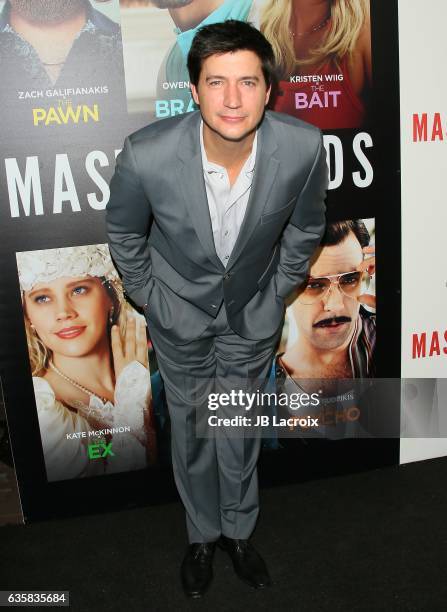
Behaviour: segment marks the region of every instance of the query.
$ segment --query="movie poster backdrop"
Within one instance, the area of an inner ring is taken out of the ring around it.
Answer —
[[[372,74],[370,0],[358,0],[333,3],[331,23],[331,9],[328,3],[321,16],[321,7],[317,7],[317,24],[307,32],[294,31],[299,27],[293,0],[235,0],[223,2],[213,11],[207,13],[206,2],[197,0],[188,8],[180,2],[120,0],[123,11],[123,35],[128,107],[130,113],[146,112],[149,117],[157,119],[193,111],[195,106],[190,93],[186,60],[193,37],[199,27],[229,19],[248,21],[260,29],[273,46],[277,60],[279,85],[272,98],[271,109],[289,114],[327,130],[362,128],[368,126]],[[188,10],[191,14],[191,29],[184,30]],[[203,5],[200,17],[196,17],[196,5]],[[144,53],[147,61],[141,61]],[[329,27],[336,21],[335,27]]]
[[[148,360],[148,341],[143,317],[125,303],[120,280],[112,264],[106,241],[104,217],[116,156],[128,131],[119,1],[56,0],[29,3],[14,0],[0,3],[0,49],[2,160],[0,191],[2,281],[1,286],[1,366],[8,421],[25,518],[51,513],[55,491],[67,491],[65,512],[85,491],[96,490],[99,496],[106,486],[104,475],[137,472],[157,467],[163,445],[158,439],[162,385],[152,354],[150,370]],[[123,353],[133,334],[133,355]]]
[[[81,265],[64,277],[60,270],[100,252],[104,262],[107,257],[104,211],[109,198],[109,182],[125,136],[145,124],[175,114],[192,111],[184,61],[197,25],[232,18],[251,21],[271,38],[276,19],[268,2],[224,1],[209,15],[206,0],[194,0],[181,9],[195,10],[201,21],[188,27],[178,25],[178,13],[167,2],[131,0],[18,2],[0,2],[0,49],[2,157],[0,184],[0,257],[2,261],[0,366],[15,464],[26,519],[85,510],[89,494],[115,506],[136,499],[135,490],[143,491],[155,502],[172,494],[167,419],[162,396],[153,394],[162,387],[152,354],[150,369],[138,368],[148,387],[134,403],[138,423],[127,424],[116,396],[126,368],[117,373],[112,340],[112,327],[122,327],[110,305],[118,295],[120,314],[128,310],[132,328],[139,318],[121,303],[119,280]],[[344,3],[355,6],[351,20],[350,57],[368,57],[369,34],[372,41],[372,68],[356,74],[342,52],[319,57],[318,68],[305,64],[282,76],[273,106],[319,125],[323,129],[330,170],[328,221],[374,219],[377,229],[377,296],[379,321],[375,362],[381,375],[392,376],[398,371],[396,320],[399,311],[395,276],[380,268],[395,246],[398,252],[399,221],[397,93],[396,2],[348,0]],[[101,323],[103,355],[108,351],[110,383],[104,390],[93,375],[77,388],[84,364],[80,354],[63,354],[87,339],[88,324],[71,322],[80,302],[88,297],[92,287],[102,295],[103,308],[96,308]],[[54,343],[42,341],[46,332],[33,321],[31,297],[38,300],[35,309],[52,309],[55,298],[67,301],[69,325],[50,326],[51,316],[44,317]],[[396,462],[397,443],[393,440],[370,448],[365,440],[361,451],[373,465]],[[273,482],[279,482],[287,470],[277,451],[274,459],[266,451],[261,460],[267,472],[274,465]],[[285,331],[283,350],[293,345],[293,304]],[[58,414],[61,436],[39,412],[39,405],[50,409],[46,416]],[[312,35],[317,40],[330,26],[324,15]],[[44,268],[42,284],[26,281],[28,267],[36,279]],[[68,439],[66,428],[69,421],[81,436]],[[278,13],[294,15],[293,3],[276,2],[286,8]],[[39,364],[35,360],[36,340],[44,354]],[[277,41],[290,50],[292,39]],[[50,460],[55,447],[62,460]],[[320,473],[325,474],[325,456],[323,452]],[[315,51],[309,48],[303,50],[303,58]],[[131,428],[127,431],[104,432],[113,429]],[[301,46],[301,36],[291,36]],[[73,423],[84,418],[81,428]],[[104,415],[113,403],[108,420]]]
[[[397,17],[395,1],[387,4],[379,0],[335,0],[315,6],[318,13],[311,27],[303,31],[299,20],[301,0],[240,0],[212,3],[201,0],[190,2],[162,0],[121,0],[124,55],[128,111],[136,125],[195,111],[196,107],[190,93],[186,59],[194,35],[201,26],[229,19],[237,19],[250,22],[260,29],[272,44],[278,64],[278,85],[271,94],[270,109],[286,113],[322,128],[330,174],[329,190],[327,200],[329,222],[365,219],[375,245],[375,217],[380,234],[378,240],[383,249],[378,259],[379,269],[387,251],[393,253],[393,264],[381,279],[382,291],[377,298],[379,305],[385,301],[381,332],[388,342],[376,345],[375,302],[372,314],[368,314],[368,306],[362,303],[360,312],[363,329],[358,324],[354,334],[352,321],[339,323],[351,337],[345,367],[318,373],[313,369],[313,377],[350,377],[399,376],[398,322],[399,318],[399,281],[392,271],[399,267],[399,225],[397,67],[397,58],[389,38]],[[281,350],[292,341],[285,336],[298,333],[293,312],[299,312],[303,321],[310,306],[294,302],[287,311]],[[304,372],[294,372],[296,376],[310,376],[309,369]],[[370,285],[375,292],[375,275]],[[390,450],[395,461],[397,451]],[[390,448],[396,443],[386,441]]]
[[[154,373],[151,381],[145,319],[126,302],[121,281],[112,262],[107,245],[86,245],[16,253],[28,351],[46,470],[48,482],[89,476],[143,469],[157,461],[157,445],[154,413],[161,408],[153,405],[160,396],[161,379],[158,372]]]
[[[281,340],[272,366],[268,383],[268,392],[275,391],[279,400],[274,405],[270,404],[270,422],[287,423],[289,428],[270,427],[264,431],[264,448],[296,448],[299,440],[305,439],[308,446],[315,440],[341,440],[360,436],[369,437],[380,422],[378,415],[373,418],[370,407],[363,399],[369,383],[362,385],[359,381],[376,378],[376,317],[375,226],[374,219],[359,219],[330,223],[321,247],[315,253],[311,262],[308,280],[289,298]],[[300,396],[304,397],[302,407],[297,403]],[[314,398],[312,402],[306,401],[308,397]]]
[[[196,107],[190,93],[186,58],[194,35],[199,27],[233,18],[250,22],[260,29],[273,45],[278,65],[279,83],[271,98],[270,107],[316,125],[323,130],[330,171],[328,206],[331,217],[341,219],[376,216],[377,196],[383,180],[377,163],[375,145],[383,122],[376,103],[382,84],[380,71],[374,75],[372,45],[375,39],[380,39],[380,14],[384,9],[382,0],[328,0],[326,11],[321,15],[321,6],[317,7],[316,23],[311,32],[294,30],[300,26],[296,16],[301,0],[226,0],[218,4],[204,0],[183,3],[160,0],[120,0],[122,11],[123,42],[128,110],[135,126],[160,119],[194,111]],[[376,18],[377,32],[372,32],[371,22]]]

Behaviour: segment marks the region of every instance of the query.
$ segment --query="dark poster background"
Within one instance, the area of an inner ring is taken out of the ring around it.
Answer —
[[[81,104],[98,104],[103,110],[101,121],[62,125],[35,126],[24,120],[19,101],[9,102],[0,116],[2,135],[0,175],[0,259],[2,266],[2,279],[0,283],[0,368],[12,446],[24,513],[26,520],[56,516],[117,509],[143,503],[160,503],[176,496],[170,468],[48,483],[46,478],[26,343],[15,255],[19,251],[101,243],[105,242],[104,209],[108,191],[90,168],[86,171],[86,156],[96,157],[95,168],[107,183],[112,176],[115,156],[127,134],[148,122],[151,118],[142,113],[128,114],[123,72],[122,77],[115,79],[109,94],[83,95]],[[400,225],[398,51],[397,2],[393,0],[371,0],[373,65],[373,89],[371,93],[371,121],[368,130],[374,145],[366,151],[375,175],[371,185],[365,188],[354,187],[352,173],[361,169],[352,152],[353,139],[360,130],[339,130],[331,132],[342,143],[344,162],[344,178],[342,184],[328,193],[328,220],[375,218],[376,222],[378,324],[376,361],[378,377],[400,377]],[[259,464],[261,484],[277,484],[398,463],[399,439],[390,440],[298,440],[295,448],[282,451],[263,451]],[[29,214],[25,213],[19,196],[19,216],[12,216],[5,168],[13,158],[24,177],[26,164],[38,164],[42,193],[43,214],[35,215],[36,198],[31,198]],[[73,192],[62,196],[61,212],[53,213],[54,201],[55,168],[57,164],[59,191],[70,190],[70,173],[62,156],[67,155],[79,204],[74,203]],[[397,401],[389,400],[390,416],[400,409]],[[108,75],[99,72],[98,85],[104,85]],[[98,203],[94,209],[89,201],[95,201],[89,194],[96,194]],[[113,69],[114,77],[119,76],[119,62]]]
[[[370,119],[368,127],[361,129],[322,130],[325,136],[331,135],[341,140],[344,158],[344,179],[339,187],[328,192],[327,203],[327,220],[332,221],[375,217],[377,320],[377,341],[375,357],[377,378],[400,378],[401,314],[400,288],[401,284],[400,154],[399,69],[397,1],[371,0],[372,74],[373,87],[370,93]],[[266,482],[273,484],[321,477],[399,463],[399,439],[376,439],[321,440],[315,439],[298,440],[294,448],[287,448],[279,455],[273,451],[261,456],[260,471]],[[365,131],[371,136],[373,146],[365,151],[374,173],[372,184],[364,188],[355,187],[352,180],[352,172],[361,171],[352,149],[353,140],[358,133]],[[389,413],[390,428],[398,423],[400,412],[400,398],[399,385],[395,386],[380,409],[385,419]]]

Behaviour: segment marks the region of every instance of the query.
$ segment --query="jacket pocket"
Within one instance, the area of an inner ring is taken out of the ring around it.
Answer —
[[[152,271],[152,277],[156,279],[169,287],[172,291],[177,292],[183,288],[187,281],[183,276],[179,273],[159,254],[157,250],[152,247],[151,249]]]

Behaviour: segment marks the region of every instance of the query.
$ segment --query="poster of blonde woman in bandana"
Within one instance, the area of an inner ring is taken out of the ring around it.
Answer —
[[[136,313],[124,299],[122,286],[111,260],[107,245],[88,245],[17,253],[17,264],[22,298],[24,321],[40,431],[48,482],[141,469],[154,464],[157,458],[157,447],[153,401],[160,385],[157,375],[151,380],[148,362],[148,344],[144,318]]]

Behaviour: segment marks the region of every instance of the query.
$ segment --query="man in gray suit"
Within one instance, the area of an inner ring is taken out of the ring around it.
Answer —
[[[288,116],[265,111],[275,70],[272,47],[254,27],[236,20],[203,27],[194,39],[188,58],[192,94],[201,111],[156,122],[128,137],[117,162],[107,214],[110,248],[130,299],[145,310],[166,391],[171,420],[173,469],[178,490],[185,507],[189,545],[182,567],[182,583],[188,596],[200,597],[211,581],[213,553],[217,542],[230,553],[238,577],[259,589],[271,582],[264,562],[249,541],[258,515],[257,462],[261,437],[245,432],[237,438],[224,428],[207,436],[197,435],[196,424],[211,392],[229,393],[246,380],[245,389],[262,389],[269,372],[283,322],[286,297],[305,279],[309,261],[323,234],[327,169],[320,130]],[[218,416],[231,416],[234,407],[221,403]]]

